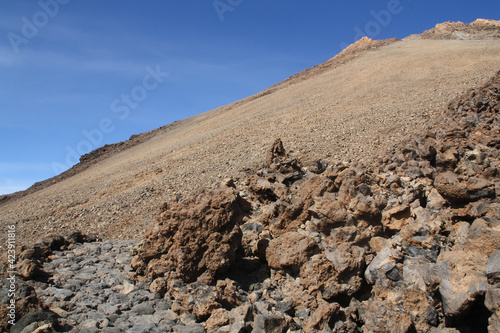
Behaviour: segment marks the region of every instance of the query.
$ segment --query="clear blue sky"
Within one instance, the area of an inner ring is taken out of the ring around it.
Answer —
[[[300,71],[326,61],[360,36],[360,32],[376,39],[395,37],[402,38],[431,28],[437,23],[448,21],[470,22],[479,17],[500,19],[500,1],[422,0],[343,1],[333,0],[232,0],[150,1],[54,0],[28,1],[0,0],[0,194],[26,189],[35,182],[50,178],[75,163],[80,155],[105,144],[126,140],[131,136],[227,104],[258,92]]]

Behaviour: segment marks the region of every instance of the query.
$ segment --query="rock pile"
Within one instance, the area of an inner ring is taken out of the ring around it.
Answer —
[[[215,190],[202,190],[191,197],[166,203],[140,243],[91,243],[72,245],[63,239],[28,251],[18,266],[24,278],[41,280],[46,271],[46,281],[30,282],[41,300],[35,313],[51,310],[63,318],[58,323],[78,331],[137,332],[497,332],[500,325],[500,176],[500,121],[500,71],[489,83],[453,101],[428,132],[406,140],[378,158],[343,162],[320,160],[308,166],[286,152],[281,141],[277,140],[269,153],[265,167],[243,180],[226,180]]]
[[[298,160],[288,156],[279,140],[274,145],[267,160],[268,167],[251,176],[235,190],[232,182],[218,190],[202,193],[190,199],[167,204],[150,230],[143,247],[133,261],[139,280],[145,276],[153,278],[150,289],[174,301],[173,308],[178,314],[191,314],[210,332],[240,332],[247,331],[284,332],[288,331],[391,332],[474,330],[492,331],[500,325],[498,272],[500,251],[499,158],[500,73],[481,89],[473,90],[451,103],[434,128],[393,148],[374,165],[361,160],[348,163],[320,161],[304,168]]]

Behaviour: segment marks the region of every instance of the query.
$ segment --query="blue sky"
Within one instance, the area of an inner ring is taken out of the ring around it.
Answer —
[[[126,140],[132,135],[156,128],[249,96],[305,69],[326,61],[363,34],[376,39],[395,37],[402,38],[431,28],[437,23],[448,21],[470,22],[479,17],[500,19],[500,2],[496,0],[463,1],[459,0],[385,0],[379,1],[233,0],[149,1],[58,0],[24,1],[0,0],[0,195],[25,189],[34,183],[51,177],[72,166],[80,155],[105,144]]]

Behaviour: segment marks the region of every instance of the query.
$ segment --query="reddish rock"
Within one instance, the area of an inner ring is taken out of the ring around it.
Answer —
[[[435,185],[440,194],[445,198],[451,202],[462,203],[466,203],[484,198],[490,198],[495,197],[495,184],[487,180],[478,178],[470,178],[466,181],[460,179],[455,173],[449,171],[437,175],[435,181]]]
[[[395,231],[400,230],[407,220],[411,217],[411,212],[410,207],[407,203],[402,205],[399,205],[383,212],[383,216],[382,223],[384,227],[390,230]]]
[[[329,303],[322,301],[317,309],[313,312],[311,316],[306,319],[303,324],[302,327],[305,333],[311,333],[320,331],[328,327],[328,324],[332,316],[338,312],[341,306],[337,303]]]
[[[158,216],[156,223],[149,228],[142,250],[133,260],[132,267],[139,271],[143,270],[147,276],[160,277],[171,271],[176,272],[185,282],[191,282],[201,277],[210,283],[214,276],[227,270],[235,258],[235,252],[241,245],[242,233],[239,226],[248,209],[248,205],[233,188],[225,188],[212,191],[203,190],[196,195],[186,200],[166,204]]]
[[[271,240],[266,250],[266,257],[269,267],[276,269],[288,269],[298,271],[303,264],[307,261],[309,257],[313,255],[316,248],[316,245],[313,239],[296,232],[288,232],[277,238]]]

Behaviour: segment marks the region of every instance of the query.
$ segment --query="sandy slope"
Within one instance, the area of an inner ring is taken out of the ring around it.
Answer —
[[[306,165],[318,158],[338,159],[365,158],[368,164],[375,151],[384,150],[404,137],[424,130],[435,114],[441,112],[451,99],[473,86],[481,85],[500,69],[500,40],[430,40],[406,39],[362,53],[342,66],[332,66],[303,78],[298,83],[282,85],[270,93],[231,104],[179,122],[167,129],[160,131],[147,141],[102,160],[84,171],[61,182],[19,199],[9,200],[0,206],[0,221],[2,225],[18,223],[18,242],[32,242],[46,232],[79,230],[100,233],[102,237],[125,238],[138,237],[157,212],[160,204],[177,195],[187,195],[192,189],[202,186],[215,186],[218,180],[229,177],[244,180],[245,168],[256,168],[265,161],[265,153],[276,137],[281,137],[287,150],[292,150]],[[6,235],[1,234],[2,244]]]

